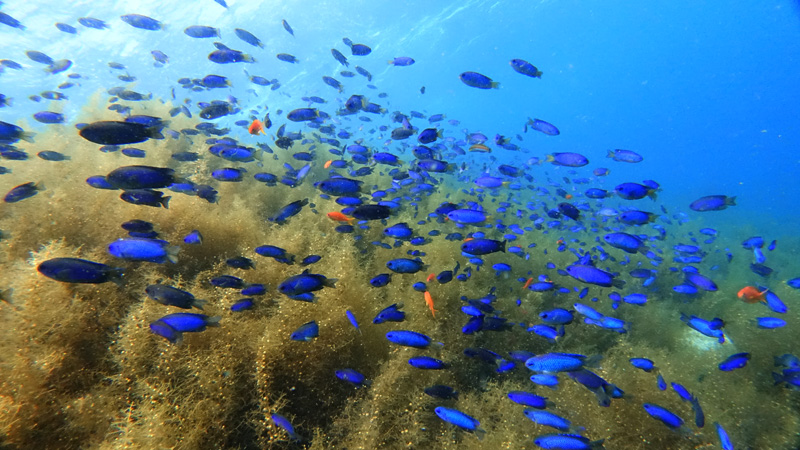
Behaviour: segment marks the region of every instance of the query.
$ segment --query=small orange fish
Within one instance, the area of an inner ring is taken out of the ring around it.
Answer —
[[[264,134],[264,128],[263,124],[260,120],[256,119],[248,126],[248,131],[251,135]]]
[[[531,278],[527,279],[522,289],[524,290],[528,288],[530,286],[534,279],[532,276]]]
[[[491,149],[485,145],[480,143],[479,143],[471,145],[468,150],[472,152],[491,152]]]
[[[427,291],[424,292],[424,297],[425,301],[429,308],[432,313],[432,314],[435,319],[435,312],[433,300],[431,294]]]
[[[566,194],[565,196],[565,200],[566,199],[568,200],[573,198],[573,195],[571,194]]]
[[[328,169],[332,163],[333,161],[334,160],[329,160],[325,162],[324,167],[326,169]]]
[[[737,295],[743,301],[747,303],[752,303],[765,302],[764,295],[768,292],[768,288],[763,291],[759,291],[756,287],[746,286],[739,291]]]
[[[563,239],[558,239],[557,242],[558,245],[562,245],[564,243]]]
[[[337,211],[333,211],[326,214],[332,220],[340,222],[349,222],[355,219],[352,218],[347,216],[342,213]]]
[[[435,273],[432,273],[427,277],[426,282],[430,282],[435,279],[436,275]]]

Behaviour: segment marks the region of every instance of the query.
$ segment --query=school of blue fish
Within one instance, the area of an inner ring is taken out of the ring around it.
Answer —
[[[678,411],[646,401],[647,393],[626,391],[625,381],[601,377],[605,355],[571,353],[576,344],[562,345],[576,329],[598,328],[613,342],[656,331],[638,327],[633,310],[672,301],[673,315],[662,320],[684,326],[707,345],[736,346],[725,360],[708,361],[708,371],[743,371],[754,357],[775,359],[775,370],[751,371],[750,376],[775,382],[767,396],[800,389],[800,358],[791,354],[755,355],[725,327],[733,318],[721,313],[691,314],[685,305],[696,305],[720,288],[717,274],[742,264],[753,274],[739,285],[755,284],[764,296],[753,307],[750,327],[781,334],[793,302],[780,299],[778,286],[800,289],[800,274],[789,274],[769,265],[770,254],[781,249],[771,237],[740,236],[741,248],[719,248],[720,235],[736,235],[730,227],[708,227],[716,211],[735,207],[737,198],[718,192],[696,192],[691,204],[667,205],[656,203],[659,191],[680,188],[637,177],[637,167],[647,165],[648,149],[613,149],[601,160],[576,152],[546,152],[547,141],[562,136],[557,126],[539,118],[515,117],[520,134],[505,136],[486,130],[467,130],[443,112],[391,111],[391,93],[381,93],[376,61],[369,43],[331,42],[331,60],[315,61],[266,46],[257,36],[283,29],[287,40],[302,32],[279,20],[266,30],[222,29],[205,25],[191,25],[169,38],[207,40],[206,59],[220,66],[216,74],[197,73],[186,67],[185,77],[171,81],[171,99],[133,90],[138,68],[108,60],[108,70],[118,73],[119,85],[105,87],[107,110],[96,112],[97,121],[79,122],[51,106],[91,83],[80,71],[81,61],[60,60],[33,49],[22,55],[1,55],[0,72],[23,70],[43,80],[41,94],[19,99],[8,85],[0,95],[0,180],[37,158],[49,164],[70,164],[70,153],[37,148],[35,131],[16,124],[30,119],[48,127],[60,127],[69,140],[98,148],[97,158],[120,155],[129,163],[89,178],[74,190],[108,190],[134,212],[139,208],[169,208],[172,197],[194,197],[192,207],[208,210],[230,207],[220,186],[231,183],[281,190],[282,204],[268,205],[264,227],[291,227],[304,234],[323,228],[346,237],[356,252],[389,258],[383,267],[362,279],[342,279],[334,270],[318,273],[313,266],[343,249],[330,247],[329,254],[293,254],[279,241],[260,243],[252,253],[221,259],[229,269],[206,281],[220,290],[238,290],[241,298],[223,310],[213,298],[201,299],[165,280],[145,287],[146,298],[163,306],[163,315],[149,322],[152,338],[166,345],[185,345],[194,333],[218,333],[272,298],[279,302],[326,302],[343,282],[369,291],[402,281],[412,285],[405,297],[374,305],[375,317],[358,317],[348,308],[346,315],[359,340],[366,327],[379,328],[387,347],[419,349],[406,358],[411,371],[450,371],[457,366],[438,354],[451,344],[402,308],[416,301],[444,328],[464,335],[463,356],[492,371],[497,379],[529,378],[528,389],[505,392],[521,415],[553,431],[535,436],[533,443],[543,449],[591,449],[624,445],[605,441],[604,431],[569,421],[570,411],[585,405],[559,403],[559,385],[576,382],[593,393],[601,409],[619,401],[641,403],[641,420],[656,420],[678,436],[688,436],[706,426],[702,397],[691,392],[696,388],[671,382],[658,369],[666,363],[642,354],[630,359],[631,368],[651,375],[653,391],[672,389],[687,407]],[[159,234],[159,224],[137,219],[124,222],[118,241],[86,244],[105,247],[108,256],[103,262],[71,257],[48,258],[35,268],[42,277],[71,285],[117,283],[123,287],[142,264],[182,265],[181,248],[203,245],[202,228],[179,237]],[[265,93],[280,90],[283,81],[260,76],[267,64],[334,64],[339,74],[318,80],[329,94],[264,102],[261,97],[235,98],[228,91],[233,86]],[[446,423],[451,432],[472,434],[479,440],[492,433],[492,418],[458,408],[459,391],[473,387],[435,383],[418,387],[433,403],[428,413]],[[107,32],[130,25],[144,33],[165,33],[167,23],[133,12],[119,17],[82,17],[72,24],[55,23],[59,31],[74,35],[86,27]],[[524,77],[545,87],[548,75],[520,56],[492,72],[495,78]],[[47,191],[48,179],[32,179],[10,188],[4,196],[5,210]],[[351,386],[353,398],[373,384],[362,367],[342,367],[329,375],[331,382]],[[311,346],[329,330],[313,314],[285,340]],[[296,445],[309,444],[311,433],[275,410],[270,419]],[[453,84],[490,91],[501,83],[474,70],[453,74]],[[177,143],[168,166],[144,164],[151,141]],[[258,265],[290,266],[292,275],[279,280],[253,280],[247,273]],[[733,449],[737,442],[728,435],[737,425],[711,417],[717,435],[712,448]],[[431,263],[425,247],[434,242],[447,246],[451,262],[445,266]],[[396,48],[391,70],[426,64]],[[141,106],[160,101],[171,101],[170,118],[148,115]],[[40,103],[43,109],[30,117],[16,117],[14,103]],[[171,64],[167,45],[150,54],[156,68]],[[456,303],[446,285],[479,286]],[[516,345],[492,345],[491,333],[517,334]],[[7,14],[0,12],[0,26],[35,32]],[[612,170],[627,174],[629,181],[610,187],[602,181]],[[194,101],[194,92],[217,92],[217,101]],[[194,128],[173,129],[171,118],[195,121]],[[517,164],[500,164],[493,155],[513,153]],[[198,174],[189,168],[198,161],[207,161],[208,173]],[[8,293],[8,302],[26,293]],[[242,69],[248,86],[239,86]]]

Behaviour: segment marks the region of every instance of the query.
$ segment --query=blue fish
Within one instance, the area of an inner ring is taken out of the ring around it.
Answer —
[[[601,449],[604,440],[593,441],[583,436],[576,434],[559,434],[555,433],[538,436],[533,442],[538,446],[544,449],[561,450],[567,449],[572,450],[588,450]]]
[[[422,270],[427,266],[418,258],[414,259],[404,258],[399,258],[388,261],[385,266],[392,271],[398,273],[416,273]]]
[[[716,318],[708,321],[693,315],[692,316],[688,316],[682,313],[680,319],[693,329],[707,336],[717,338],[720,344],[725,342],[724,332],[723,331],[724,323],[722,319]]]
[[[118,284],[122,282],[122,278],[124,273],[124,269],[112,267],[104,264],[77,258],[55,258],[44,261],[37,266],[37,271],[43,275],[54,280],[67,283],[75,283],[98,284],[111,281]]]
[[[290,218],[296,215],[301,211],[304,206],[308,204],[308,199],[293,201],[282,208],[274,215],[267,219],[271,222],[274,222],[278,224],[283,224]]]
[[[682,427],[684,423],[684,420],[667,409],[652,403],[645,403],[643,406],[646,412],[652,417],[659,420],[670,428],[677,429]]]
[[[315,320],[309,322],[302,325],[290,335],[290,339],[296,341],[308,342],[315,338],[319,337],[319,327]]]
[[[457,426],[463,429],[474,433],[479,439],[483,439],[486,431],[480,428],[480,422],[474,418],[458,410],[441,406],[434,408],[434,410],[437,416],[442,420],[446,422]]]
[[[525,366],[532,371],[549,373],[575,371],[583,368],[585,364],[592,365],[599,361],[600,356],[589,358],[585,355],[565,353],[547,353],[532,357],[525,362]]]
[[[646,372],[651,372],[655,367],[654,362],[646,358],[630,358],[629,362],[630,361],[633,366]]]
[[[373,320],[373,324],[379,324],[390,321],[393,322],[403,322],[405,319],[405,312],[399,310],[404,306],[401,304],[396,303],[385,308],[379,312]]]
[[[545,409],[549,403],[546,397],[542,397],[526,391],[510,391],[507,395],[509,399],[510,399],[516,403],[533,408],[540,409]]]
[[[408,362],[411,366],[419,369],[436,370],[446,369],[449,365],[441,360],[432,357],[426,356],[416,356],[409,359]]]
[[[168,261],[173,263],[177,263],[177,255],[181,248],[174,246],[170,246],[167,241],[155,239],[137,238],[123,238],[109,244],[108,250],[111,255],[119,258],[134,261],[144,261],[162,264]]]
[[[310,273],[307,268],[301,274],[292,276],[288,278],[279,284],[278,289],[281,293],[290,297],[290,298],[320,290],[326,287],[335,288],[335,284],[338,280],[334,278],[328,278],[323,275]]]
[[[353,369],[347,368],[339,369],[335,371],[335,376],[341,380],[346,381],[352,384],[357,388],[371,385],[371,380],[367,380],[365,376],[359,372]]]
[[[170,286],[159,284],[154,284],[146,287],[145,290],[147,296],[157,302],[167,306],[173,306],[184,309],[190,309],[194,307],[202,310],[207,301],[200,299],[196,299],[192,293]]]
[[[733,371],[733,370],[745,367],[750,358],[751,357],[749,353],[738,353],[732,355],[727,358],[722,362],[718,366],[721,371]]]
[[[399,345],[418,348],[426,348],[432,344],[433,342],[431,338],[421,333],[405,330],[396,330],[394,331],[390,331],[386,333],[386,338],[391,342]],[[439,345],[444,345],[441,343],[436,343]]]
[[[4,203],[15,203],[34,196],[40,191],[46,189],[42,183],[29,182],[12,188],[4,197]]]
[[[301,437],[296,433],[294,428],[290,421],[285,417],[276,413],[272,413],[270,417],[273,422],[280,428],[284,430],[288,435],[291,440],[296,441],[302,441]]]

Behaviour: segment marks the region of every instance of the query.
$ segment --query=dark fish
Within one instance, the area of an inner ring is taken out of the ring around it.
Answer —
[[[472,72],[468,71],[460,74],[459,79],[465,84],[471,87],[482,89],[494,89],[499,88],[499,83],[492,81],[492,79],[486,76],[476,72]]]
[[[397,66],[409,66],[415,63],[415,59],[408,57],[396,57],[393,59],[388,61],[388,65],[389,64]]]
[[[526,132],[528,126],[535,130],[551,136],[555,136],[560,134],[560,131],[553,125],[549,123],[539,119],[531,119],[529,118],[526,124],[525,129]]]
[[[55,25],[60,31],[72,34],[77,34],[77,29],[74,27],[70,25],[62,23],[56,23]]]
[[[361,205],[354,208],[350,215],[359,220],[379,220],[388,218],[391,214],[391,210],[388,206],[377,204],[369,204],[367,205]]]
[[[341,64],[347,67],[349,67],[349,63],[348,63],[347,59],[342,53],[335,49],[331,49],[332,56]]]
[[[0,12],[0,22],[13,28],[17,28],[21,30],[25,30],[26,28],[23,24],[16,19],[6,13]]]
[[[273,216],[268,218],[269,221],[281,224],[285,223],[289,218],[299,213],[302,209],[302,207],[308,204],[308,199],[303,199],[292,202],[282,208]]]
[[[145,291],[148,297],[157,302],[167,306],[173,306],[184,309],[189,309],[195,307],[202,310],[207,301],[200,299],[196,299],[192,293],[170,286],[159,284],[154,284],[146,287]]]
[[[207,26],[196,25],[194,26],[190,26],[184,29],[184,33],[189,36],[195,38],[207,38],[220,37],[219,29],[213,27]]]
[[[37,267],[37,271],[43,275],[54,280],[69,283],[80,283],[97,284],[111,281],[119,284],[122,280],[124,269],[112,267],[107,265],[77,258],[55,258],[40,263]]]
[[[538,70],[535,66],[524,60],[520,59],[512,59],[510,62],[512,69],[519,73],[532,77],[541,78],[542,72]]]
[[[307,268],[301,274],[289,277],[278,285],[278,290],[282,293],[290,297],[294,297],[320,290],[326,287],[335,288],[335,284],[338,280],[334,278],[328,278],[321,274],[317,274],[309,273]]]
[[[255,59],[251,56],[240,51],[231,49],[219,49],[212,52],[208,55],[208,59],[213,62],[219,64],[225,64],[241,62],[250,63],[254,63]]]
[[[159,21],[154,19],[147,16],[136,14],[121,15],[121,20],[136,28],[153,31],[162,29],[162,25]]]
[[[355,56],[365,56],[371,53],[372,49],[368,46],[363,44],[354,44],[350,46],[352,54]]]
[[[282,53],[276,55],[279,60],[291,63],[297,63],[299,62],[296,57],[290,54]]]
[[[286,20],[282,20],[282,25],[285,30],[290,34],[293,36],[294,36],[294,34],[293,30]]]
[[[64,115],[59,113],[48,111],[41,111],[43,112],[38,112],[33,115],[34,119],[41,123],[50,124],[57,124],[64,123],[65,119]]]
[[[235,33],[240,39],[254,46],[262,48],[264,47],[263,43],[255,36],[251,33],[245,30],[239,28],[235,28]]]
[[[730,197],[723,195],[712,195],[699,198],[690,204],[690,209],[700,212],[711,211],[718,211],[726,209],[729,206],[736,206],[736,197]]]
[[[160,127],[150,127],[137,123],[113,121],[101,121],[86,125],[80,130],[79,135],[85,139],[92,142],[103,145],[122,145],[143,142],[149,139],[163,139],[163,135],[160,132]]]
[[[343,91],[343,85],[337,80],[331,77],[327,76],[322,76],[324,83],[332,87],[337,89],[340,93]]]
[[[3,201],[6,203],[15,203],[31,197],[37,194],[41,190],[45,189],[44,185],[40,183],[29,182],[12,188],[5,196]]]
[[[54,63],[54,60],[50,56],[38,51],[30,50],[25,53],[28,58],[35,62],[42,63],[40,64],[50,65]]]
[[[78,19],[78,23],[86,27],[101,30],[105,29],[109,27],[105,22],[99,19],[88,17],[83,17]]]

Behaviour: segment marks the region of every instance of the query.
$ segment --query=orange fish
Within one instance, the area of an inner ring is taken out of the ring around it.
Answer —
[[[573,198],[573,195],[571,194],[566,194],[565,197],[565,199],[569,199],[568,200]]]
[[[424,297],[425,301],[429,308],[432,313],[432,314],[435,319],[435,312],[433,300],[431,294],[427,291],[424,292]]]
[[[530,286],[534,279],[533,277],[532,277],[527,280],[526,280],[525,284],[524,284],[522,289],[524,290],[528,288]]]
[[[737,295],[743,301],[747,303],[765,302],[764,295],[768,292],[768,288],[763,291],[759,291],[756,287],[746,286],[739,291]]]
[[[426,282],[430,282],[435,279],[436,275],[435,273],[432,273],[427,277]]]
[[[479,143],[471,145],[468,150],[472,152],[491,152],[491,149],[485,145],[480,143]]]
[[[337,211],[333,211],[328,213],[327,216],[332,220],[340,222],[349,222],[355,219],[352,218],[347,216],[342,213]]]
[[[264,132],[264,128],[263,124],[260,120],[256,119],[249,125],[248,130],[248,132],[252,135],[263,134]]]
[[[329,160],[324,164],[324,168],[327,169],[329,168],[333,161],[334,160]]]

